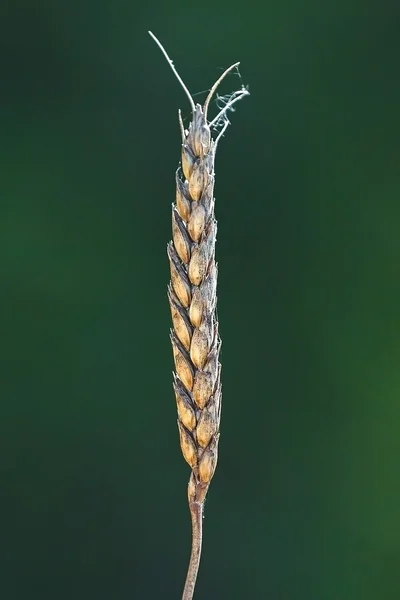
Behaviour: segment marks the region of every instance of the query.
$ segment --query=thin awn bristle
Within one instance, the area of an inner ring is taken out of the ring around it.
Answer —
[[[230,72],[235,68],[239,66],[240,62],[236,62],[224,71],[223,73],[213,85],[211,88],[209,93],[204,103],[203,107],[204,117],[206,121],[207,119],[207,114],[209,105],[212,98],[215,92],[219,86],[220,84],[229,72]]]
[[[187,88],[178,74],[170,58],[157,38],[149,32],[163,53],[189,99],[192,110],[192,121],[186,131],[179,110],[179,123],[182,140],[181,163],[176,173],[176,200],[172,207],[172,240],[167,247],[171,276],[168,293],[172,319],[171,339],[175,368],[173,387],[176,399],[180,443],[183,456],[191,468],[188,490],[188,500],[192,523],[192,550],[182,600],[192,600],[194,592],[201,554],[203,509],[206,496],[217,462],[222,391],[220,376],[221,368],[219,357],[221,343],[216,312],[217,267],[215,261],[215,247],[217,224],[214,213],[214,164],[217,145],[229,123],[226,113],[235,103],[250,92],[243,88],[232,94],[228,102],[210,123],[207,119],[207,111],[212,98],[221,82],[240,63],[235,63],[223,73],[211,88],[203,106],[195,104]],[[211,138],[211,127],[221,127],[216,139]]]
[[[148,31],[149,34],[159,47],[164,55],[171,68],[182,87],[186,94],[189,100],[193,114],[195,110],[195,105],[192,97],[188,89],[181,78],[176,69],[172,61],[169,57],[166,51],[156,36],[150,31]]]

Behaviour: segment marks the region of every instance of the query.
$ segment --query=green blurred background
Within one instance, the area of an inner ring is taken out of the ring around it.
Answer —
[[[170,205],[174,198],[174,174],[180,152],[177,108],[189,116],[188,102],[147,29],[159,35],[192,93],[206,91],[227,65],[241,59],[241,76],[252,95],[238,105],[218,154],[216,191],[218,220],[219,308],[222,348],[224,403],[219,463],[206,506],[204,551],[196,599],[352,600],[394,600],[400,597],[400,403],[400,336],[399,3],[351,1],[209,2],[197,3],[72,0],[4,1],[0,4],[0,143],[1,345],[1,411],[0,428],[1,514],[0,575],[3,600],[180,599],[191,542],[186,490],[189,470],[180,453],[171,380],[170,317],[166,296],[169,273],[165,249],[170,235]],[[239,88],[242,81],[234,74],[225,81],[221,94]]]

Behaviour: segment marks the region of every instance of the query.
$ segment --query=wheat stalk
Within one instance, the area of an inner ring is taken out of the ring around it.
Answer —
[[[210,102],[217,88],[226,75],[240,63],[236,63],[225,71],[212,87],[203,106],[194,103],[193,99],[159,40],[149,32],[165,56],[189,99],[192,111],[192,121],[186,131],[179,110],[179,118],[182,140],[181,164],[176,173],[176,202],[172,206],[172,239],[167,248],[171,274],[171,281],[168,287],[168,297],[172,318],[171,338],[175,368],[173,385],[176,399],[180,442],[183,455],[192,470],[188,487],[188,500],[192,523],[192,550],[182,600],[192,600],[200,561],[202,542],[202,526],[205,497],[216,467],[217,461],[221,407],[221,391],[219,354],[221,343],[216,315],[217,266],[215,262],[215,246],[217,227],[214,211],[214,164],[217,145],[229,123],[227,112],[233,104],[249,93],[244,88],[232,94],[224,106],[212,121],[208,121],[207,114]],[[211,128],[223,126],[214,141],[211,135]]]

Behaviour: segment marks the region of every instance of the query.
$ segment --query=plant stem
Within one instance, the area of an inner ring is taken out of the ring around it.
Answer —
[[[197,500],[194,500],[188,503],[191,515],[192,529],[192,548],[185,585],[182,597],[182,600],[192,600],[194,593],[199,566],[201,556],[202,544],[203,515],[204,503]]]

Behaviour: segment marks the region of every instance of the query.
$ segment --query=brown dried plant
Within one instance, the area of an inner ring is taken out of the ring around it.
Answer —
[[[178,111],[182,142],[181,164],[176,173],[176,202],[172,206],[172,241],[168,244],[167,251],[170,265],[171,281],[168,287],[168,296],[172,318],[171,338],[175,368],[173,385],[176,399],[180,442],[183,455],[192,470],[188,487],[188,500],[192,523],[192,550],[182,600],[192,600],[200,561],[202,541],[202,527],[204,504],[209,485],[216,469],[221,411],[221,391],[219,353],[221,344],[216,313],[217,266],[215,262],[215,247],[217,224],[214,214],[214,164],[217,145],[228,124],[227,111],[239,100],[249,93],[243,88],[233,93],[215,118],[209,122],[207,116],[210,102],[217,88],[226,75],[240,64],[236,63],[225,71],[212,87],[203,105],[195,103],[159,40],[149,32],[165,56],[189,99],[192,112],[192,120],[187,130]],[[215,140],[211,137],[211,130],[221,128]]]

